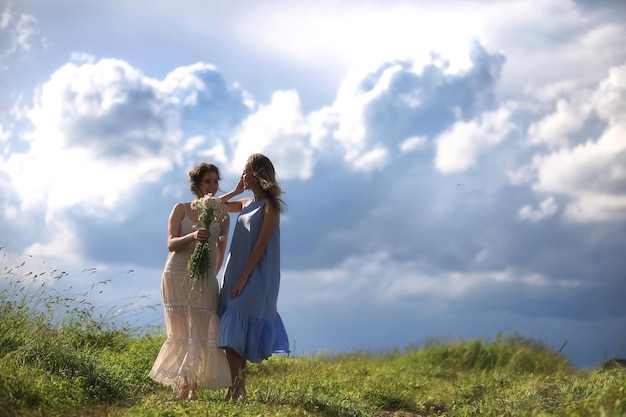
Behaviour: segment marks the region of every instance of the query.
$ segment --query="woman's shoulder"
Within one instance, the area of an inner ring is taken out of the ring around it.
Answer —
[[[245,197],[241,199],[240,200],[242,208],[248,207],[249,206],[254,202],[255,202],[254,198],[249,197]]]
[[[179,217],[184,217],[186,214],[190,203],[188,202],[178,202],[174,204],[174,205],[171,213]]]

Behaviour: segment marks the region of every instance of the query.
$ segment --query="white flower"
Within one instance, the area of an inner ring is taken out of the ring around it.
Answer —
[[[199,211],[198,219],[199,227],[208,229],[211,225],[219,219],[223,219],[225,208],[219,199],[210,193],[190,203],[192,208]],[[211,266],[211,248],[207,241],[199,241],[196,245],[194,252],[190,258],[188,264],[189,273],[192,278],[202,279],[207,277]],[[219,236],[218,239],[223,240],[224,236]]]

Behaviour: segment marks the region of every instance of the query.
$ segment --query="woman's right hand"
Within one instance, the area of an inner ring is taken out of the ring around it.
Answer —
[[[235,189],[236,194],[240,194],[244,192],[245,188],[243,179],[243,175],[242,175]]]
[[[201,228],[194,232],[194,236],[196,241],[205,241],[209,240],[210,234],[209,230],[205,228]]]

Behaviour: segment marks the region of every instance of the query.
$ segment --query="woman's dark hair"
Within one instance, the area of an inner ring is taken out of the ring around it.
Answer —
[[[251,155],[248,159],[247,163],[253,176],[259,181],[259,185],[263,191],[271,206],[283,213],[286,209],[286,205],[280,196],[284,193],[283,192],[276,179],[276,175],[274,167],[269,158],[262,154],[258,153]]]
[[[217,174],[218,180],[222,180],[219,169],[216,165],[210,163],[206,163],[202,162],[194,168],[188,173],[189,180],[190,190],[197,198],[203,197],[199,193],[199,189],[202,179],[207,172],[214,172]]]

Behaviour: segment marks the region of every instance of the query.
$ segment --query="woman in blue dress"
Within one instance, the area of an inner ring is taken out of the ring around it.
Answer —
[[[234,231],[221,290],[219,307],[220,325],[218,345],[225,349],[231,371],[232,387],[228,393],[227,399],[239,400],[246,397],[245,370],[247,361],[258,363],[275,353],[289,351],[288,337],[281,319],[277,312],[277,300],[280,282],[280,215],[286,208],[281,196],[282,190],[277,182],[274,166],[268,158],[261,154],[254,154],[249,157],[240,180],[235,189],[220,197],[229,212],[239,212]],[[240,194],[245,190],[251,190],[254,196],[231,201],[232,197]]]

